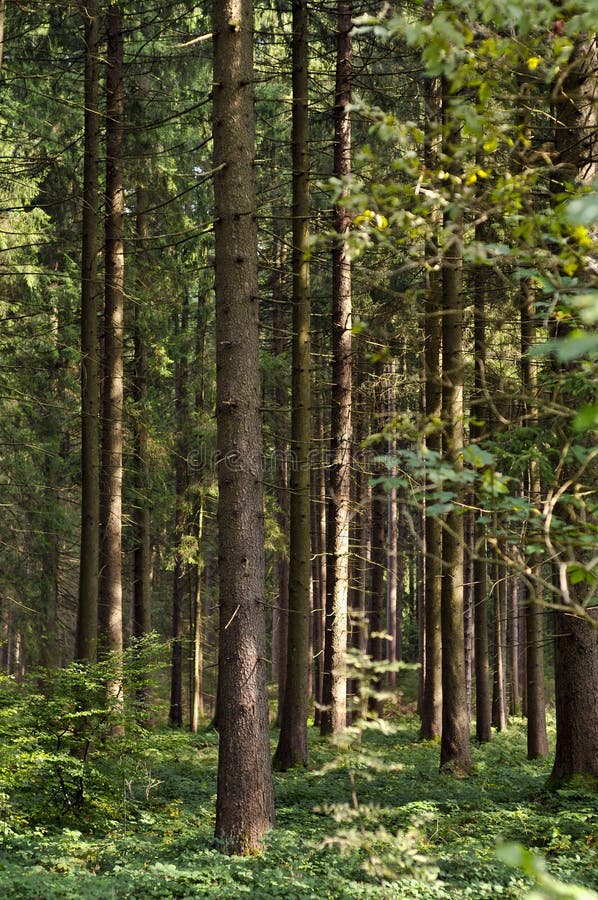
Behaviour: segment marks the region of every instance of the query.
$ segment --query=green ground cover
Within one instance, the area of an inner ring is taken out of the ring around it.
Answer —
[[[497,843],[512,840],[542,853],[553,876],[590,888],[598,886],[598,797],[573,789],[550,795],[542,793],[550,762],[526,762],[524,722],[516,720],[486,748],[474,747],[476,774],[464,780],[438,774],[438,746],[418,740],[416,719],[409,715],[391,720],[387,728],[370,728],[339,748],[321,740],[312,728],[310,769],[276,775],[278,822],[261,856],[232,859],[218,852],[213,841],[216,777],[217,734],[206,730],[196,736],[167,730],[150,733],[138,729],[123,739],[111,738],[80,760],[72,747],[53,746],[33,715],[29,728],[10,719],[11,704],[5,696],[0,723],[0,888],[3,898],[190,898],[194,897],[309,898],[526,898],[533,880],[497,857]],[[547,890],[536,897],[557,897]]]

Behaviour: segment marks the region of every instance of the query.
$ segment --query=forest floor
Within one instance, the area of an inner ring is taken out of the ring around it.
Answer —
[[[524,722],[516,719],[486,747],[474,746],[475,775],[460,779],[438,774],[438,745],[418,740],[416,719],[409,715],[391,719],[384,729],[370,728],[346,747],[333,747],[310,728],[311,763],[309,769],[276,775],[277,827],[268,836],[263,854],[248,858],[228,858],[217,851],[213,841],[215,807],[217,735],[207,730],[195,735],[165,729],[123,747],[97,765],[80,804],[55,806],[60,792],[54,785],[54,807],[43,806],[40,791],[50,798],[51,767],[35,795],[16,790],[13,796],[0,777],[0,890],[3,898],[103,898],[288,898],[347,898],[525,898],[534,880],[497,857],[497,844],[513,840],[544,855],[549,872],[564,882],[598,887],[598,797],[570,790],[547,796],[542,789],[550,769],[550,761],[526,762]],[[22,748],[15,747],[12,758],[16,766]],[[548,891],[535,897],[557,897]]]

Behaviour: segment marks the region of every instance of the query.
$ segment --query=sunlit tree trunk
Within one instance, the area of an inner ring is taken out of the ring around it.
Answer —
[[[425,515],[424,624],[425,649],[424,664],[424,678],[421,717],[421,736],[432,740],[440,736],[442,725],[442,692],[441,655],[442,651],[441,616],[441,550],[443,535],[439,518]],[[428,281],[425,299],[424,336],[424,402],[426,418],[430,425],[426,441],[426,448],[436,454],[440,452],[441,436],[438,424],[440,420],[442,403],[441,360],[442,327],[441,308],[441,295],[442,287],[437,269],[438,246],[436,233],[427,244],[426,253],[429,262]],[[434,172],[438,164],[441,105],[441,83],[439,78],[426,80],[425,93],[427,128],[424,155],[428,169]],[[433,225],[435,232],[438,224],[436,214]]]
[[[221,848],[229,853],[250,853],[258,850],[264,834],[274,823],[274,794],[269,742],[264,567],[263,483],[262,434],[257,267],[257,202],[254,173],[253,12],[251,0],[236,0],[231,9],[229,2],[215,0],[213,10],[214,53],[213,118],[214,159],[217,410],[219,566],[220,595],[219,693],[218,724],[220,731],[215,835]]]
[[[462,511],[456,503],[445,516],[442,544],[441,626],[442,638],[442,725],[440,763],[441,770],[467,773],[471,768],[469,723],[467,712],[465,675],[463,614],[464,558],[464,532]],[[465,366],[463,340],[463,297],[461,287],[461,245],[462,223],[444,215],[444,245],[442,249],[442,407],[444,426],[444,458],[458,473],[462,467],[462,453],[464,441],[464,386]],[[458,138],[451,115],[449,85],[444,82],[443,101],[443,117],[445,152],[454,161]]]
[[[323,693],[322,734],[333,734],[346,725],[346,690],[345,657],[347,645],[347,626],[349,575],[349,535],[350,509],[352,369],[351,343],[352,313],[352,271],[346,235],[350,227],[350,215],[340,200],[334,210],[334,239],[332,255],[332,367],[330,476],[329,480],[326,617]],[[351,34],[352,0],[339,0],[337,8],[337,46],[334,118],[334,175],[340,179],[346,178],[351,172],[351,120],[350,116],[352,49]]]
[[[121,557],[122,543],[123,408],[124,270],[123,225],[124,221],[124,128],[123,15],[120,5],[111,5],[107,15],[106,132],[106,189],[104,346],[100,517],[101,521],[99,615],[99,639],[103,650],[119,654],[123,648],[122,563]],[[116,683],[109,687],[116,695],[121,692],[122,686]]]

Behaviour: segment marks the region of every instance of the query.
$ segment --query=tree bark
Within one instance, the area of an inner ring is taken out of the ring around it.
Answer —
[[[183,727],[183,704],[182,689],[183,683],[184,587],[186,563],[182,556],[182,546],[187,526],[186,503],[187,475],[187,423],[189,418],[188,399],[188,360],[187,353],[188,325],[188,298],[184,294],[177,330],[177,355],[175,381],[175,411],[176,435],[174,451],[175,489],[175,511],[173,552],[174,560],[172,591],[172,638],[169,724],[174,727]]]
[[[441,625],[442,639],[442,694],[443,698],[440,764],[441,771],[453,771],[459,774],[467,774],[471,768],[469,724],[467,713],[464,654],[463,605],[464,567],[464,535],[462,511],[455,503],[446,515],[442,543]],[[444,226],[445,238],[442,260],[442,369],[443,376],[442,408],[445,431],[444,457],[458,472],[462,466],[462,452],[464,440],[464,401],[463,297],[461,290],[461,223],[445,216]],[[453,125],[449,103],[448,84],[444,83],[443,95],[443,124],[445,131],[446,152],[451,159],[455,158],[455,144],[458,138]]]
[[[123,376],[124,302],[124,259],[123,236],[124,206],[124,130],[123,15],[120,5],[109,6],[107,17],[106,132],[106,210],[105,233],[105,291],[102,448],[100,485],[101,535],[99,614],[99,633],[102,650],[120,654],[123,646],[122,563],[121,556],[122,536]],[[115,683],[108,688],[115,696],[121,692],[121,686]]]
[[[352,407],[352,269],[346,237],[351,223],[350,214],[343,205],[342,196],[334,211],[334,239],[332,253],[332,351],[331,437],[327,538],[327,581],[323,700],[324,709],[321,718],[321,734],[334,734],[346,726],[347,695],[345,660],[347,645],[347,625],[349,578],[349,540],[351,471]],[[337,7],[337,40],[334,118],[334,175],[339,179],[347,178],[351,171],[351,121],[350,112],[352,68],[352,0],[339,0]]]
[[[476,736],[480,744],[491,740],[491,704],[489,684],[488,594],[486,527],[479,513],[474,520],[473,585],[475,670],[476,696]],[[480,265],[473,272],[474,306],[474,384],[471,406],[470,437],[472,442],[477,443],[486,438],[488,413],[486,398],[486,274]],[[485,228],[481,225],[476,225],[476,240],[482,242],[485,238]]]
[[[279,740],[274,759],[274,766],[281,771],[308,763],[307,729],[310,627],[311,526],[310,517],[311,382],[309,263],[309,219],[310,213],[308,143],[308,20],[306,0],[293,0],[292,53],[292,74],[293,250],[292,261],[293,291],[292,389],[291,434],[289,587],[289,602],[286,679]]]
[[[577,776],[597,786],[598,782],[598,608],[593,599],[587,607],[585,617],[559,610],[555,615],[555,680],[556,744],[555,759],[549,782],[554,787]],[[598,177],[598,107],[596,100],[598,77],[598,42],[594,35],[587,38],[580,37],[575,41],[565,76],[555,87],[553,94],[555,106],[555,142],[557,169],[557,188],[568,191],[571,184],[590,186]],[[578,602],[584,602],[587,585],[568,585],[569,595]],[[562,515],[573,525],[581,528],[581,522],[575,522],[576,511],[565,508]],[[564,404],[574,407],[576,398],[565,393]]]
[[[427,740],[440,737],[442,725],[442,647],[441,624],[441,551],[443,535],[440,521],[437,517],[425,515],[425,550],[424,577],[425,592],[424,603],[424,630],[425,644],[423,690],[421,716],[421,736]],[[426,420],[430,424],[425,446],[433,453],[439,454],[441,447],[441,434],[439,428],[442,404],[441,361],[442,320],[441,315],[441,284],[436,268],[438,250],[435,233],[426,246],[426,255],[430,262],[424,312],[424,401]],[[438,133],[441,110],[441,79],[435,78],[425,82],[425,99],[428,128],[424,149],[424,157],[429,170],[434,172],[438,163],[439,141]]]
[[[96,0],[91,0],[84,8],[85,75],[84,158],[82,220],[81,349],[81,531],[76,643],[75,654],[77,659],[93,661],[97,651],[100,511],[100,491],[99,484],[100,462],[99,418],[100,408],[98,324],[98,283],[97,272],[99,205],[99,55],[99,18]]]
[[[214,54],[213,121],[214,156],[216,329],[219,565],[220,595],[219,695],[218,722],[220,734],[215,835],[221,847],[228,853],[251,853],[259,849],[264,834],[274,823],[274,793],[269,743],[264,566],[263,481],[257,266],[257,202],[254,173],[253,10],[250,0],[238,0],[233,20],[228,2],[215,0],[213,10]]]
[[[147,210],[149,205],[147,188],[139,182],[137,189],[137,204],[136,227],[138,245],[137,264],[138,299],[134,306],[134,362],[131,392],[135,407],[133,423],[134,480],[135,498],[132,514],[134,539],[133,556],[133,634],[136,639],[151,633],[151,531],[150,500],[148,494],[149,476],[148,430],[146,425],[147,409],[147,357],[142,308],[147,288],[147,276],[144,265],[144,255],[149,234],[149,227]]]

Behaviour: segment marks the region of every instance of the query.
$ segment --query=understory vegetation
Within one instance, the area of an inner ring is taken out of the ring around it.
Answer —
[[[263,854],[242,858],[225,856],[213,842],[218,734],[206,725],[198,734],[136,725],[139,709],[107,708],[100,690],[102,671],[94,682],[88,670],[74,666],[43,685],[44,696],[4,678],[0,688],[0,886],[4,898],[215,897],[359,898],[364,897],[415,898],[524,898],[534,889],[534,868],[544,882],[534,897],[590,897],[598,882],[598,795],[571,788],[550,794],[543,792],[551,760],[526,761],[524,720],[512,719],[509,730],[495,736],[489,745],[473,748],[475,775],[462,779],[439,774],[437,744],[418,740],[419,721],[413,711],[414,672],[400,673],[403,702],[384,720],[349,730],[337,743],[321,739],[316,728],[310,728],[310,767],[276,775],[277,828],[268,835]],[[126,736],[114,735],[114,725],[125,716]],[[585,887],[585,891],[560,886],[560,881]],[[538,861],[524,847],[544,857]]]

